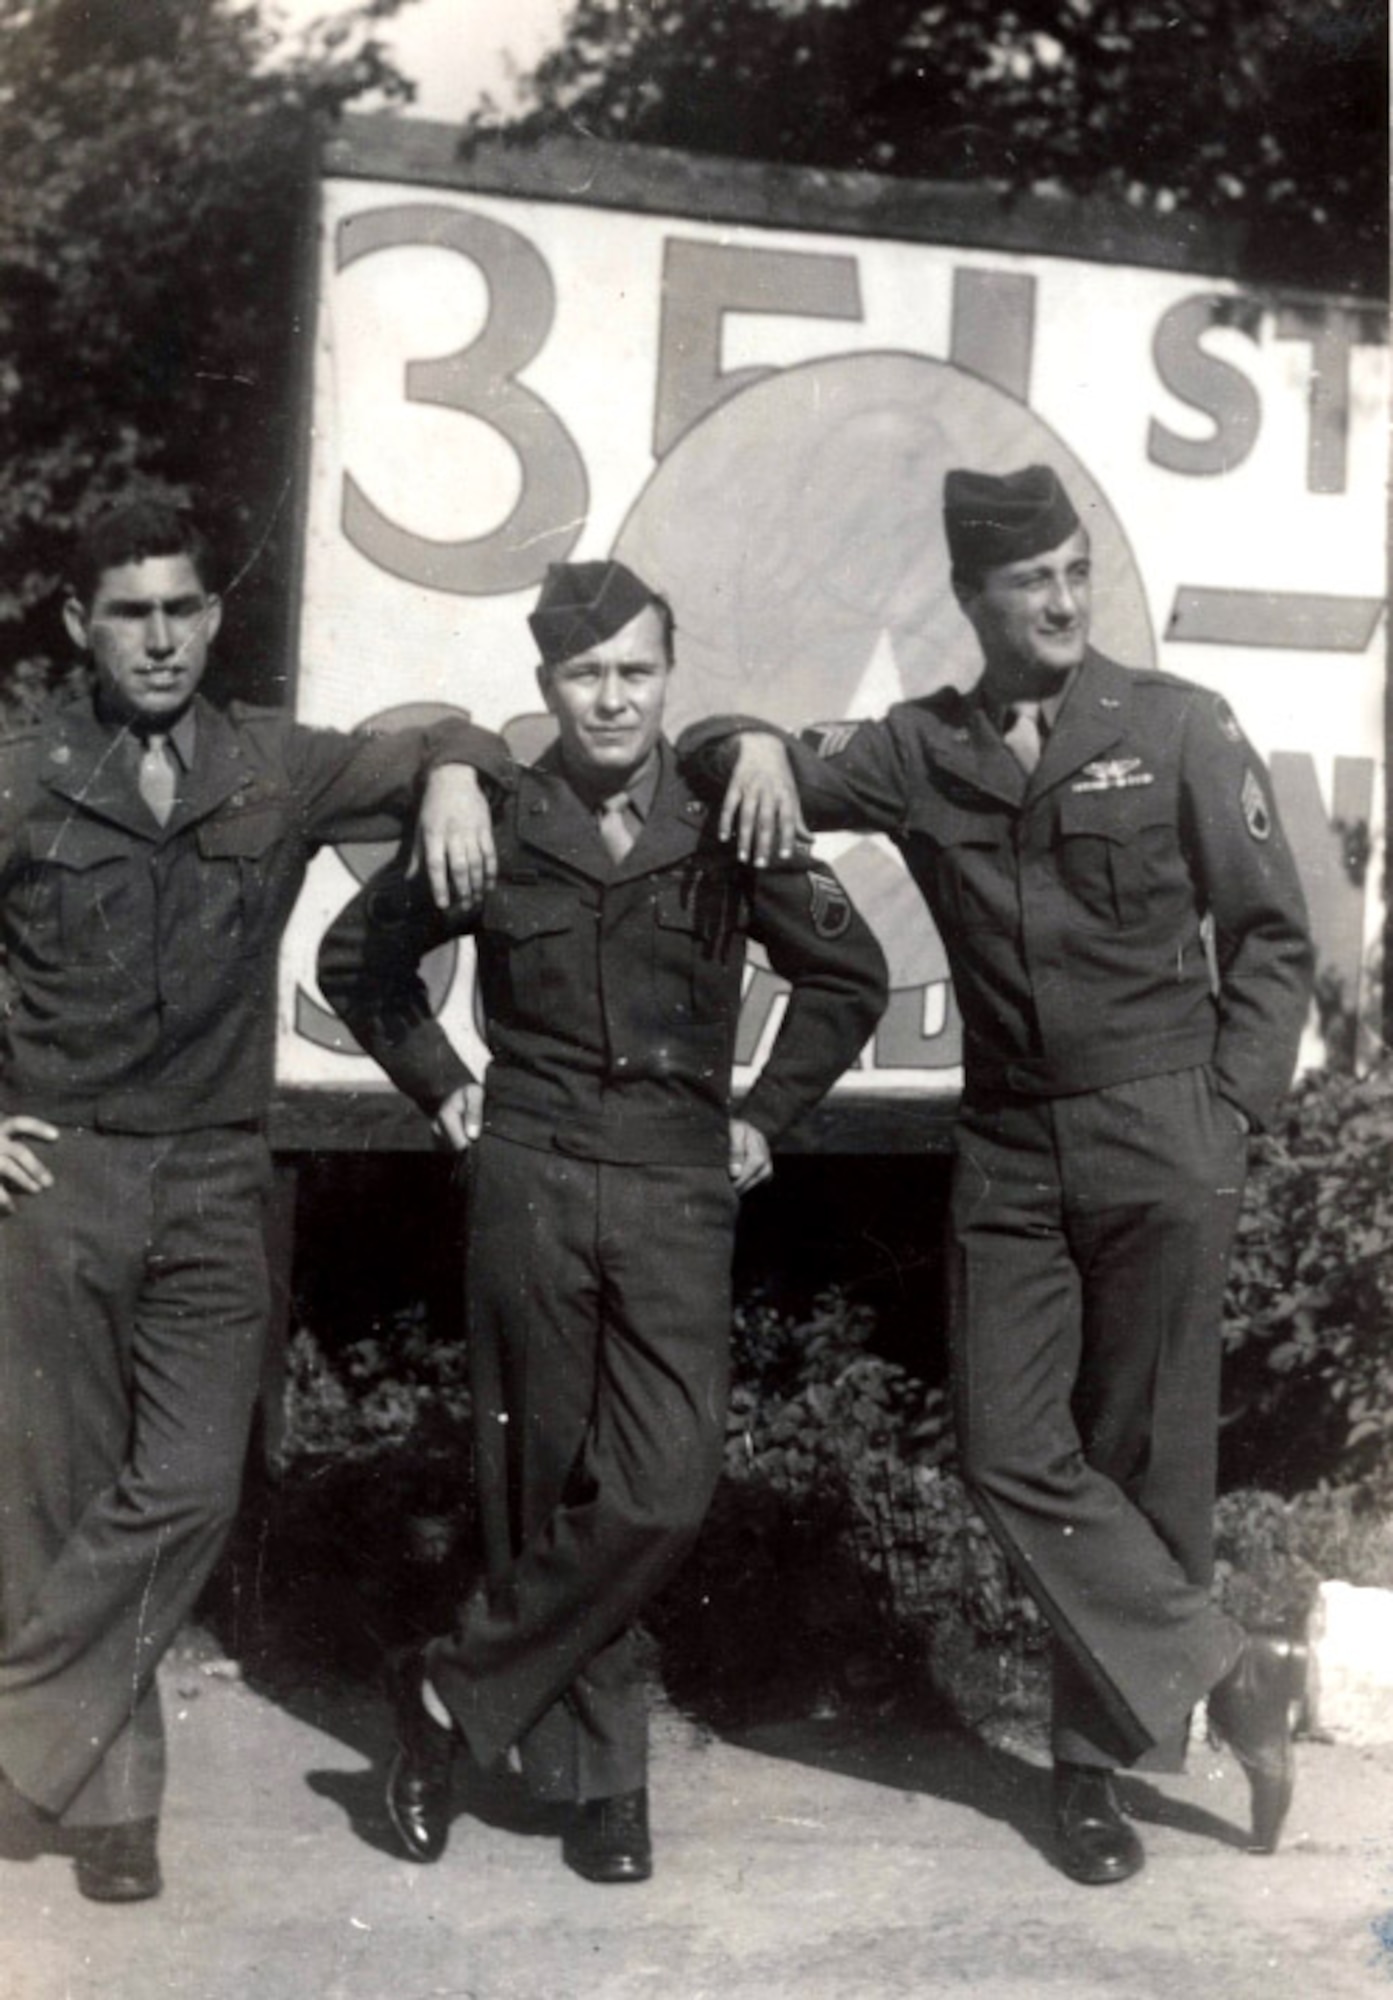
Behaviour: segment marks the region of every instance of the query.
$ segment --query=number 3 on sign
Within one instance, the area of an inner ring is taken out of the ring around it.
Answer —
[[[579,450],[556,413],[516,378],[542,349],[552,325],[556,303],[552,278],[544,260],[525,236],[491,219],[434,203],[412,203],[371,210],[344,220],[337,235],[337,269],[341,272],[365,256],[400,247],[444,248],[473,262],[483,279],[490,300],[485,324],[473,342],[444,358],[407,364],[406,400],[456,410],[482,420],[503,437],[518,457],[522,476],[518,500],[506,520],[488,535],[454,542],[435,542],[405,530],[380,511],[347,472],[344,477],[343,533],[358,553],[388,573],[414,585],[466,596],[505,594],[539,584],[548,562],[564,560],[578,538],[588,507],[587,477]]]

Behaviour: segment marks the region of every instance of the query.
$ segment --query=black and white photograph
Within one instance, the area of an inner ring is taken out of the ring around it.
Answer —
[[[1374,0],[0,0],[0,1611],[0,1995],[35,2000],[1342,2000],[1393,1995],[1393,1012],[1388,979],[1389,21]]]

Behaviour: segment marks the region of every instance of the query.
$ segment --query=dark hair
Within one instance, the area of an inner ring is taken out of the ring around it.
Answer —
[[[67,579],[72,592],[85,607],[92,603],[102,574],[111,569],[157,557],[184,555],[189,558],[205,590],[213,590],[210,546],[189,511],[164,501],[139,499],[119,502],[94,518],[82,532],[74,551]]]

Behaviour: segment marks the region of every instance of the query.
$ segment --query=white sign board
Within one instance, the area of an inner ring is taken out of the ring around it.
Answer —
[[[869,714],[977,671],[971,633],[951,597],[939,512],[943,473],[952,464],[1002,470],[1045,459],[1059,468],[1094,537],[1096,644],[1125,663],[1159,665],[1223,691],[1269,763],[1308,891],[1328,990],[1350,1007],[1382,916],[1377,901],[1384,682],[1384,456],[1389,387],[1386,323],[1372,307],[1253,294],[1215,277],[1044,255],[742,224],[471,191],[329,175],[322,185],[297,715],[338,728],[462,707],[532,756],[546,737],[526,619],[547,561],[620,555],[672,600],[679,625],[670,725],[736,707],[791,724]],[[881,841],[842,835],[821,842],[882,938],[895,986],[890,1012],[844,1089],[867,1095],[956,1091],[960,1030],[941,947],[898,857]],[[363,851],[319,857],[289,935],[282,976],[278,1080],[301,1089],[363,1088],[377,1078],[316,995],[317,940],[368,864]],[[483,1060],[472,1009],[471,953],[462,945],[432,969],[442,1018],[468,1057]],[[745,998],[737,1084],[748,1081],[778,1017],[780,983],[756,965]]]

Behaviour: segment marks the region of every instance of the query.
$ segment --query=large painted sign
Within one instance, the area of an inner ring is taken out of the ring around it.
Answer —
[[[297,711],[310,724],[405,723],[452,705],[505,732],[523,757],[548,740],[525,619],[548,561],[618,554],[670,596],[680,628],[670,723],[736,707],[789,723],[868,715],[978,671],[971,633],[951,597],[939,514],[943,472],[954,464],[1001,470],[1044,459],[1059,468],[1094,537],[1096,643],[1123,662],[1160,665],[1224,692],[1270,765],[1310,899],[1328,992],[1354,1006],[1376,934],[1384,687],[1383,454],[1389,390],[1386,319],[1367,304],[1253,293],[1231,279],[1064,255],[846,234],[588,204],[583,186],[559,200],[332,172],[322,181]],[[941,946],[897,857],[881,840],[843,836],[821,842],[877,930],[892,968],[893,1005],[844,1090],[885,1097],[957,1090],[960,1029]],[[280,1082],[331,1091],[375,1079],[315,992],[318,936],[378,854],[361,850],[320,856],[289,937],[281,975]],[[449,1032],[481,1062],[467,944],[432,966],[432,989]],[[780,982],[755,964],[741,1021],[739,1083],[753,1073],[778,1021]]]

